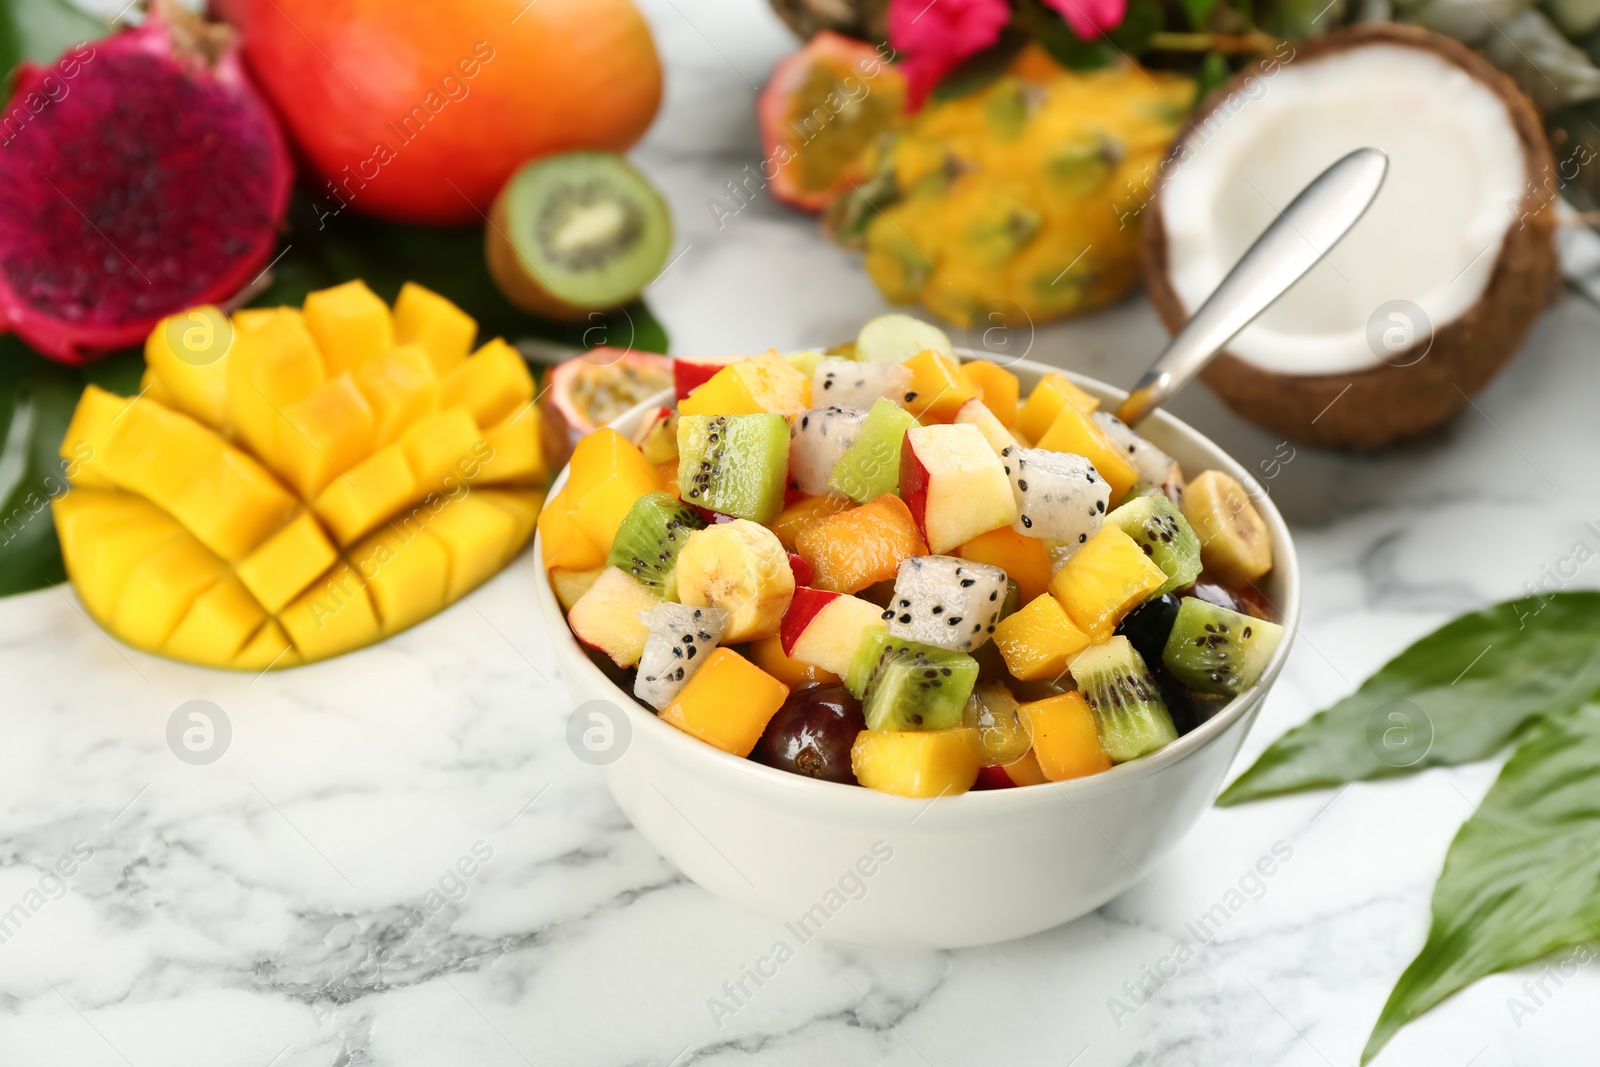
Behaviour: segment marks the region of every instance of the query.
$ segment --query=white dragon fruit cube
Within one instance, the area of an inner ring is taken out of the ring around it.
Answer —
[[[829,492],[828,479],[843,452],[855,441],[867,412],[836,406],[811,409],[803,414],[792,424],[789,457],[790,486],[804,493],[815,495]]]
[[[813,376],[813,398],[816,403],[867,411],[878,398],[886,398],[904,407],[913,379],[912,370],[898,363],[865,363],[832,358],[819,361]]]
[[[1020,533],[1060,544],[1072,552],[1099,532],[1110,501],[1110,487],[1087,458],[1075,454],[1038,449],[1008,448],[1001,451],[1001,461],[1011,482],[1018,512],[1013,528]]]
[[[1007,574],[999,567],[948,556],[926,556],[906,558],[898,569],[893,596],[884,614],[890,636],[960,652],[970,652],[989,640],[998,624],[1007,592]]]
[[[634,695],[658,710],[664,709],[705,661],[727,631],[729,612],[717,607],[695,607],[672,602],[662,602],[647,613],[639,613],[650,631],[637,670]]]

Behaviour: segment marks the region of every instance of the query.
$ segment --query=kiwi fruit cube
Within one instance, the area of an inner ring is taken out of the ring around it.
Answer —
[[[1280,625],[1221,607],[1194,597],[1183,597],[1162,653],[1162,661],[1176,678],[1191,688],[1203,693],[1230,696],[1243,692],[1256,682],[1282,639],[1283,629]]]
[[[972,656],[875,632],[862,646],[852,663],[847,685],[860,692],[867,728],[888,731],[945,729],[962,725],[964,709],[978,678],[979,665]]]
[[[669,493],[658,491],[644,495],[634,502],[619,528],[607,557],[607,564],[622,570],[648,588],[658,597],[669,600],[676,597],[675,565],[678,554],[689,534],[707,525],[694,509],[681,503]]]
[[[1202,569],[1199,539],[1179,509],[1164,495],[1143,495],[1130,500],[1110,512],[1106,519],[1132,538],[1168,577],[1150,596],[1156,597],[1193,584]]]
[[[1108,641],[1085,650],[1074,659],[1069,668],[1073,678],[1089,705],[1102,748],[1114,763],[1123,763],[1155,751],[1177,739],[1178,733],[1155,680],[1142,658],[1125,636],[1114,636]]]
[[[770,523],[782,511],[787,474],[790,431],[788,420],[778,413],[718,416],[680,416],[678,423],[679,469],[679,492],[684,501],[715,512],[764,524]]]
[[[878,398],[863,421],[854,442],[841,454],[829,478],[828,487],[860,503],[866,503],[883,495],[898,493],[901,450],[906,431],[919,425],[916,418],[887,398]]]

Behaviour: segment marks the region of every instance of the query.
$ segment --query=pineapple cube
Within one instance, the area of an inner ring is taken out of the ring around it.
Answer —
[[[340,563],[298,597],[277,616],[297,652],[306,661],[327,658],[376,641],[382,636],[382,630],[368,593],[360,577],[350,565]]]
[[[163,652],[186,661],[215,666],[227,666],[267,620],[266,613],[237,577],[225,575],[197,598],[164,645]]]
[[[373,447],[374,425],[373,413],[349,373],[341,373],[327,381],[313,393],[285,406],[272,462],[275,468],[303,499],[312,499],[339,474],[355,466],[369,455]]]
[[[993,640],[1012,676],[1024,681],[1054,678],[1064,673],[1072,658],[1089,646],[1090,638],[1071,621],[1060,602],[1047,593],[1036,597],[1021,610],[1002,620],[996,627]]]
[[[477,332],[477,323],[449,300],[417,284],[408,282],[402,286],[394,308],[395,339],[399,345],[417,345],[426,352],[437,375],[443,375],[465,359]]]
[[[199,596],[228,573],[226,564],[191,535],[181,532],[134,565],[122,586],[109,625],[122,639],[138,648],[154,651],[162,647]]]
[[[413,423],[437,409],[439,405],[439,385],[427,353],[419,346],[407,344],[363,363],[354,372],[355,383],[371,410],[373,419],[373,447],[381,447],[394,441]]]
[[[961,794],[971,789],[980,770],[979,743],[972,728],[955,727],[940,730],[898,731],[862,730],[856,737],[851,751],[852,769],[859,783],[868,788],[905,797],[919,798]]]
[[[338,554],[311,513],[302,512],[236,566],[234,570],[246,588],[267,611],[276,613],[337,561]]]
[[[442,377],[440,384],[441,407],[461,406],[468,409],[480,427],[487,428],[514,414],[534,399],[534,381],[526,363],[519,353],[502,339],[495,338]]]
[[[1138,543],[1116,526],[1108,524],[1063,565],[1051,582],[1051,592],[1060,602],[1073,624],[1097,644],[1109,639],[1123,616],[1147,598],[1167,581],[1165,572],[1146,555]]]
[[[394,324],[388,306],[359,279],[308,294],[304,302],[304,320],[324,358],[326,371],[331,376],[355,368],[368,359],[387,353],[395,344]]]
[[[385,634],[395,633],[437,612],[450,600],[446,588],[450,566],[450,556],[444,545],[427,530],[390,523],[351,549],[350,556],[366,584]]]
[[[1092,774],[1111,769],[1112,762],[1103,749],[1087,702],[1080,692],[1072,691],[1037,701],[1020,704],[1017,711],[1028,727],[1033,743],[1031,751],[1043,776],[1048,780],[1058,781]]]
[[[764,731],[768,722],[788,697],[789,687],[738,654],[726,648],[717,648],[660,714],[661,719],[713,746],[741,757],[747,757]]]
[[[518,522],[509,512],[473,492],[446,504],[428,523],[427,529],[447,550],[450,562],[446,587],[447,602],[453,602],[492,576],[512,553],[518,529]]]
[[[194,308],[164,320],[150,333],[145,346],[146,364],[170,405],[218,430],[224,429],[227,409],[227,357],[232,345],[233,328],[221,311],[212,305]],[[172,343],[176,337],[182,350],[175,350]]]
[[[349,545],[397,510],[418,497],[417,483],[400,444],[396,443],[380,449],[355,467],[334,479],[312,503],[312,510],[330,528],[341,545]]]

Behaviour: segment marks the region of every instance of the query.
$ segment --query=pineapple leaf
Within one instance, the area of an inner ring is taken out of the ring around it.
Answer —
[[[1531,730],[1473,815],[1456,834],[1433,894],[1431,927],[1424,947],[1398,980],[1363,1051],[1362,1064],[1371,1060],[1399,1029],[1450,995],[1489,974],[1511,969],[1563,948],[1586,945],[1600,937],[1600,811],[1594,800],[1600,789],[1600,705],[1586,703],[1562,718],[1544,721]],[[1555,966],[1563,976],[1595,956],[1592,947],[1575,950]],[[1538,1003],[1526,1004],[1514,997],[1508,1004],[1515,1018],[1518,1003],[1531,1012]]]
[[[1433,766],[1451,766],[1489,758],[1537,719],[1566,716],[1600,689],[1600,592],[1574,590],[1510,601],[1458,618],[1421,639],[1394,658],[1350,696],[1285,734],[1223,792],[1217,803],[1224,806],[1281,794],[1403,774]]]

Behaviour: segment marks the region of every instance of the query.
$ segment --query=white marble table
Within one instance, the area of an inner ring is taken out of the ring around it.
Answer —
[[[1353,1064],[1392,982],[1424,939],[1430,890],[1450,837],[1495,772],[1489,765],[1205,814],[1193,833],[1133,891],[1078,922],[1023,942],[956,952],[893,951],[811,942],[735,1016],[715,1024],[707,1002],[773,943],[777,927],[718,902],[681,877],[629,828],[591,769],[562,740],[569,705],[535,613],[531,564],[524,558],[469,599],[394,640],[329,663],[256,679],[168,664],[112,643],[89,624],[65,589],[0,600],[0,1067],[292,1067],[820,1063],[971,1064]],[[1448,432],[1400,451],[1356,460],[1301,451],[1268,485],[1294,526],[1308,577],[1303,634],[1242,758],[1354,685],[1395,650],[1453,613],[1518,593],[1600,518],[1592,456],[1600,437],[1596,310],[1571,299],[1547,316],[1521,360]],[[671,72],[666,108],[637,158],[671,198],[683,253],[650,296],[682,352],[752,351],[848,335],[881,305],[853,257],[829,247],[810,221],[757,201],[718,229],[705,203],[758,152],[750,98],[790,39],[758,0],[652,0],[646,5]],[[1455,1067],[1590,1061],[1600,1036],[1600,971],[1592,964],[1520,1026],[1506,1008],[1527,974],[1486,980],[1399,1035],[1379,1063]],[[1127,383],[1164,337],[1146,305],[1135,299],[1096,318],[1039,332],[1034,357]],[[1174,944],[1276,844],[1291,857],[1170,979],[1151,980]],[[206,767],[177,760],[165,741],[169,716],[195,698],[221,706],[233,729],[226,755]],[[1239,423],[1200,390],[1175,408],[1251,466],[1274,455],[1276,441]],[[1142,981],[1154,996],[1140,1005],[1127,992]],[[72,877],[45,877],[64,858]]]

